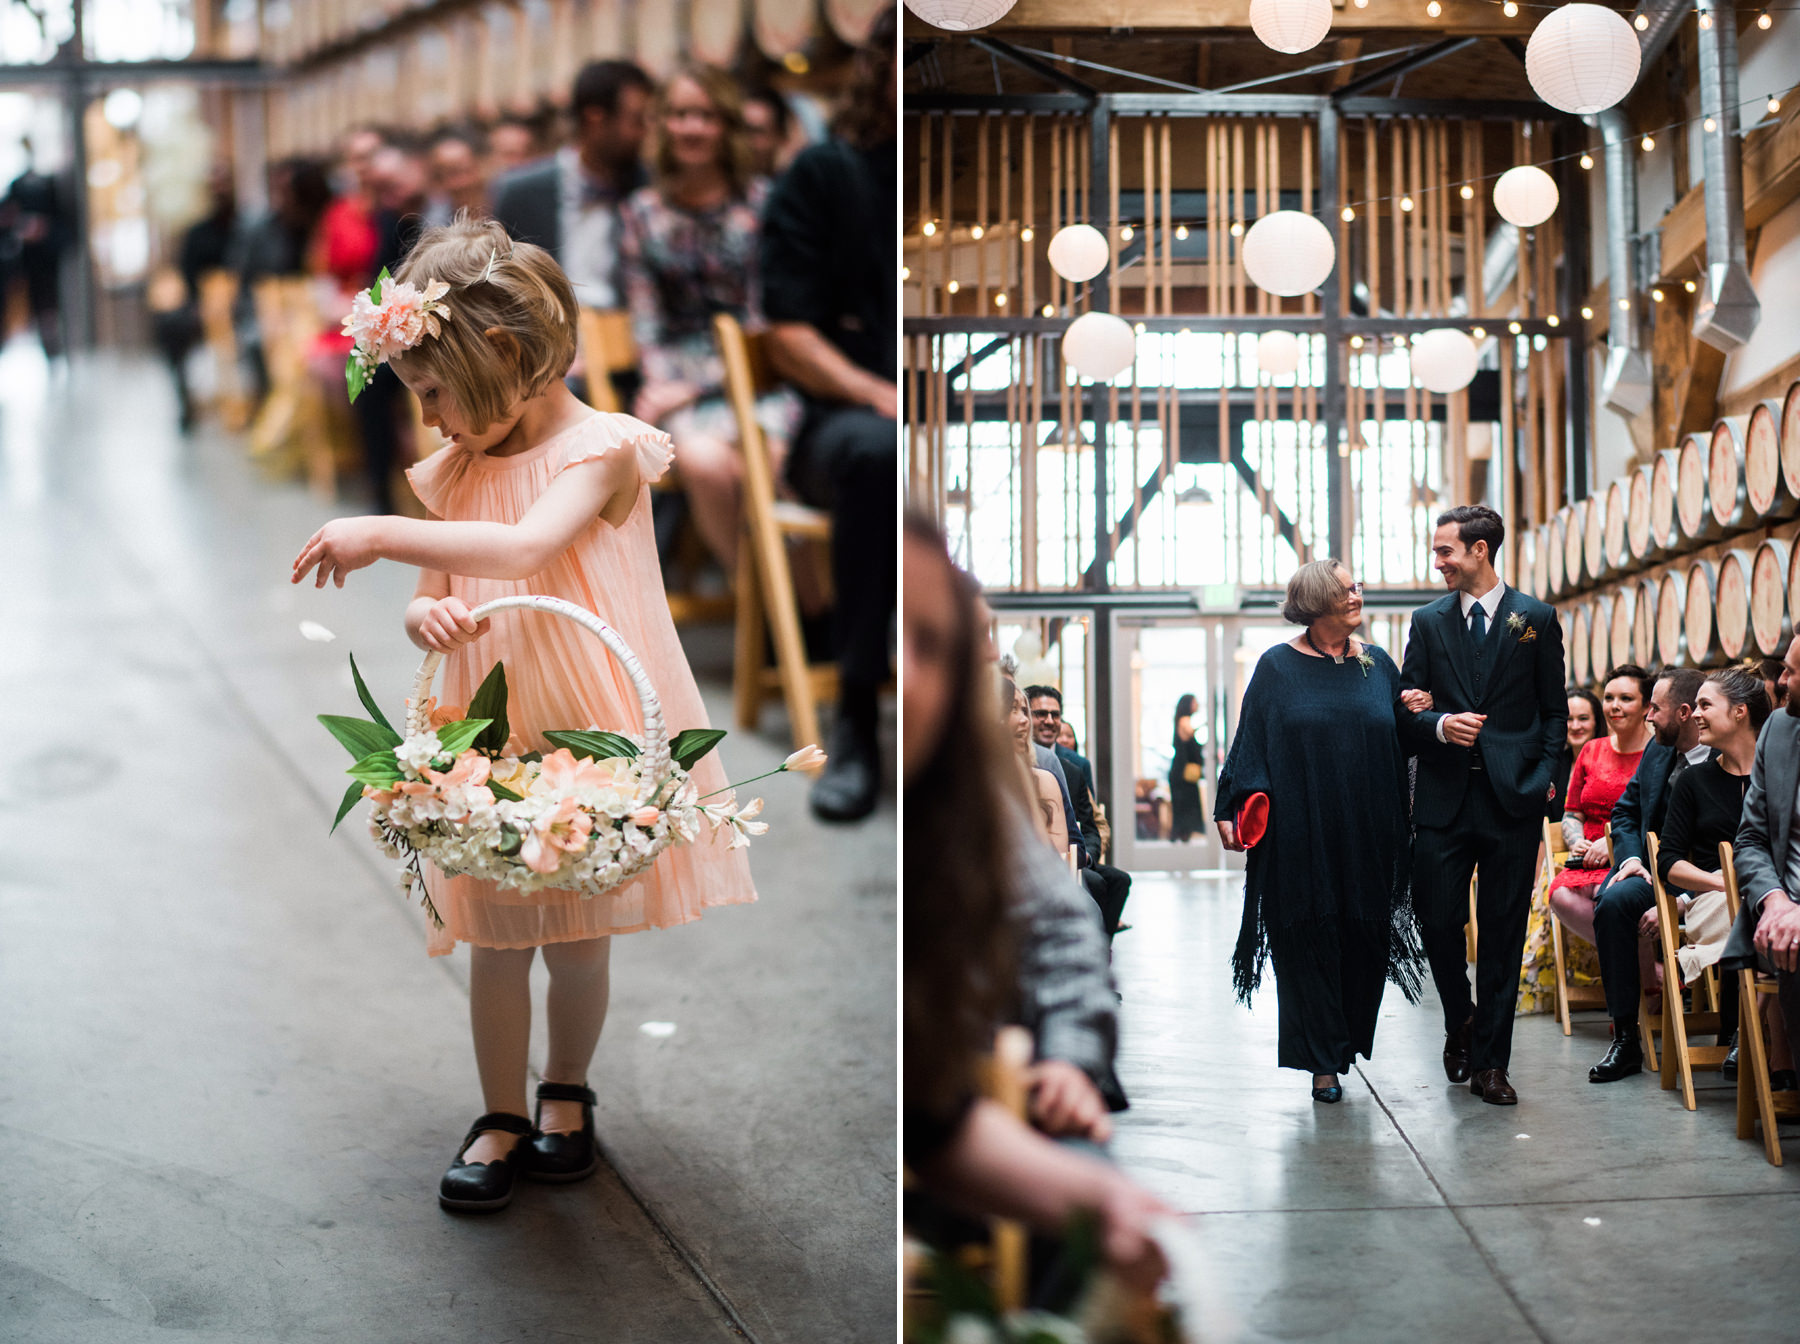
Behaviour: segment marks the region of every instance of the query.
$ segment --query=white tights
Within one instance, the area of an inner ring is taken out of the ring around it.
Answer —
[[[543,1080],[584,1085],[608,1009],[610,937],[518,949],[471,948],[470,1015],[476,1060],[486,1111],[532,1116],[526,1089],[531,1018],[530,973],[534,954],[541,949],[550,978],[546,1000],[548,1051]],[[497,1160],[511,1150],[517,1137],[503,1131],[485,1130],[463,1157],[469,1163]],[[548,1132],[569,1132],[581,1128],[581,1108],[578,1102],[544,1101],[542,1108],[543,1129]]]

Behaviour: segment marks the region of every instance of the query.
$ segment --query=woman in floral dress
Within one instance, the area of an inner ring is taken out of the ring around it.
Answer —
[[[753,175],[739,92],[728,74],[705,67],[688,67],[671,76],[658,97],[654,183],[631,195],[622,210],[621,248],[624,280],[643,380],[632,414],[669,432],[674,443],[676,464],[697,529],[728,575],[735,572],[742,472],[737,424],[724,390],[724,367],[713,333],[713,316],[728,312],[752,332],[762,325],[759,280],[759,220],[768,182]],[[756,416],[777,464],[798,425],[802,404],[784,388],[758,398]]]
[[[1562,822],[1564,844],[1571,856],[1565,868],[1552,879],[1545,903],[1533,901],[1516,1010],[1521,1016],[1555,1010],[1554,948],[1548,918],[1551,908],[1580,942],[1566,945],[1572,977],[1597,979],[1597,962],[1593,950],[1593,901],[1612,863],[1605,832],[1612,810],[1634,774],[1650,735],[1646,717],[1653,677],[1639,666],[1623,665],[1610,670],[1603,687],[1602,706],[1608,732],[1581,745],[1568,779]]]

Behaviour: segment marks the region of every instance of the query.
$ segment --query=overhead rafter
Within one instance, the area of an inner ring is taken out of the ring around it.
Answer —
[[[1412,71],[1428,65],[1477,43],[1480,39],[1475,36],[1445,39],[1350,81],[1334,91],[1331,96],[1339,100],[1362,95]]]
[[[1067,93],[1090,100],[1098,96],[1098,91],[1088,83],[1000,39],[978,35],[970,39],[972,45],[1033,75],[1054,85]]]

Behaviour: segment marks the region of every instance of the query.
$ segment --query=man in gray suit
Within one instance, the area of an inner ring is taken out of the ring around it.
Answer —
[[[1790,1043],[1800,1043],[1800,864],[1800,714],[1800,639],[1796,637],[1787,650],[1780,681],[1786,712],[1771,715],[1760,735],[1736,841],[1734,855],[1742,903],[1719,966],[1726,971],[1754,967],[1777,974],[1781,1007]]]
[[[652,85],[646,73],[630,62],[611,60],[588,63],[576,77],[571,98],[576,140],[549,158],[506,175],[494,186],[493,215],[514,238],[546,248],[569,275],[578,302],[587,307],[616,310],[625,304],[618,274],[618,212],[625,199],[647,181],[642,162]]]

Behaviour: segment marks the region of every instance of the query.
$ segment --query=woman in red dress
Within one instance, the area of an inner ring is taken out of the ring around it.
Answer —
[[[1643,668],[1626,664],[1609,671],[1601,699],[1609,733],[1588,742],[1579,753],[1569,779],[1562,826],[1570,857],[1563,871],[1551,881],[1549,904],[1564,926],[1588,943],[1593,943],[1594,904],[1599,887],[1611,865],[1610,848],[1604,836],[1611,812],[1633,775],[1650,736],[1645,717],[1653,679]]]

